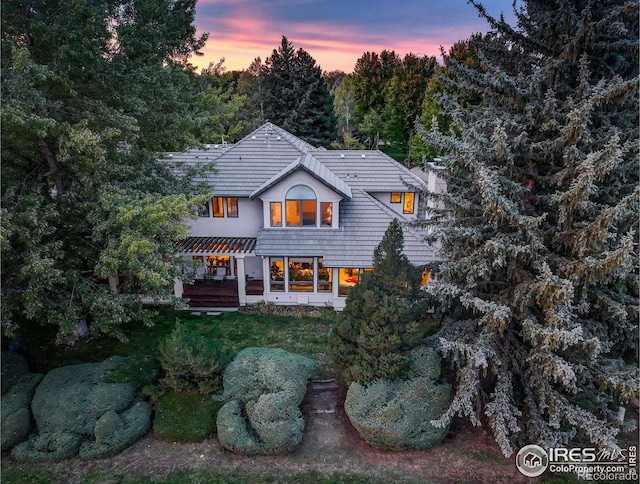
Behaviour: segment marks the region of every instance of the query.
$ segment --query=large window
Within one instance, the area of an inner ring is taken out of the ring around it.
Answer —
[[[339,268],[339,296],[347,296],[349,289],[359,283],[360,279],[363,274],[369,273],[374,270],[370,268],[358,269],[360,268]]]
[[[284,257],[272,257],[269,259],[270,267],[270,290],[273,292],[283,292],[285,287],[284,276],[285,276],[284,267]]]
[[[316,226],[316,196],[314,191],[306,185],[296,185],[287,192],[285,205],[286,217],[286,226]]]
[[[314,265],[313,258],[289,258],[289,292],[313,292],[314,288]]]
[[[339,296],[347,296],[348,290],[357,284],[359,280],[359,268],[339,268]]]
[[[282,227],[282,202],[270,202],[270,227]]]
[[[318,292],[332,292],[333,288],[332,279],[332,269],[324,267],[323,258],[318,258]]]
[[[225,268],[226,276],[232,276],[231,264],[231,260],[230,256],[218,256],[208,255],[207,258],[207,270],[208,274],[212,276],[217,274],[217,267],[221,267]]]

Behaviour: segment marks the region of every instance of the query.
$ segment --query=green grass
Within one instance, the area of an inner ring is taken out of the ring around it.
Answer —
[[[340,474],[326,475],[312,471],[283,476],[277,476],[269,474],[260,474],[247,469],[234,468],[236,469],[211,469],[195,471],[184,471],[173,473],[162,479],[153,479],[149,477],[107,473],[97,470],[92,472],[81,480],[75,481],[79,484],[101,484],[107,482],[111,484],[266,484],[387,484],[413,483],[417,481],[405,480],[380,480],[351,475],[344,475]],[[27,470],[19,468],[10,468],[2,471],[2,484],[58,484],[62,476],[58,477],[42,469],[34,470]]]
[[[402,162],[408,157],[408,154],[397,147],[393,146],[382,146],[378,148],[384,153],[397,161]]]
[[[45,372],[57,367],[80,363],[102,361],[113,355],[128,356],[136,354],[158,355],[159,344],[171,333],[177,320],[181,320],[186,327],[195,329],[205,338],[217,338],[222,344],[236,351],[253,346],[260,347],[279,348],[317,360],[326,354],[326,345],[330,322],[322,319],[305,317],[301,318],[253,315],[239,312],[226,312],[219,315],[208,315],[204,312],[194,315],[187,311],[179,311],[161,308],[159,316],[152,327],[147,327],[140,323],[133,324],[125,330],[128,341],[122,342],[110,337],[104,337],[82,343],[71,349],[62,349],[51,344],[51,335],[45,333],[32,335],[29,342],[30,358],[30,371],[35,372]]]
[[[203,441],[212,434],[215,433],[217,414],[223,402],[212,400],[211,396],[194,393],[176,393],[172,392],[160,396],[155,406],[155,416],[153,422],[153,432],[161,440],[173,442],[199,442]]]

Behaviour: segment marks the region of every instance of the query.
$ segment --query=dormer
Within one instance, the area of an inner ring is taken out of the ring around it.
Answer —
[[[319,162],[309,152],[299,158],[268,180],[251,194],[250,198],[259,198],[263,201],[264,228],[300,228],[336,229],[340,226],[338,218],[340,200],[352,198],[351,188],[338,177]]]

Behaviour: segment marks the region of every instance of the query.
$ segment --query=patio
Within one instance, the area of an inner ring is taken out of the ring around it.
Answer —
[[[218,281],[210,278],[202,279],[196,279],[193,284],[184,284],[183,298],[189,299],[189,307],[239,307],[238,284],[237,278],[226,277],[224,281]],[[264,284],[262,279],[247,279],[246,288],[247,295],[262,295],[264,292]]]

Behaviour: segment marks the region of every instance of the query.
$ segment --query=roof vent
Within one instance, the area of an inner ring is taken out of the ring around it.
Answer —
[[[206,149],[208,149],[212,146],[209,144],[205,144],[204,147]]]
[[[364,152],[361,156],[361,158],[366,158],[366,154],[365,156]]]
[[[173,156],[174,155],[170,153],[166,156],[168,156],[168,158],[172,158]]]
[[[280,140],[281,138],[281,136],[277,136],[277,140]]]
[[[345,158],[345,154],[343,153],[341,153],[340,156],[340,158]]]
[[[220,146],[217,144],[215,145],[214,146],[215,150],[216,149]]]
[[[253,135],[251,139],[253,140],[257,139],[256,138],[255,134],[254,137]]]

